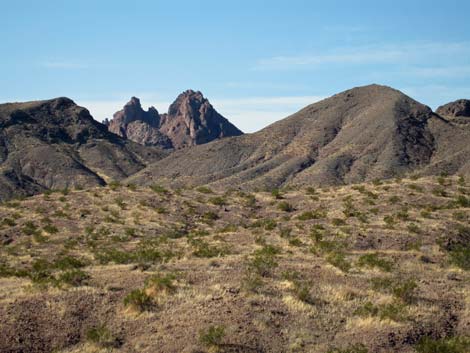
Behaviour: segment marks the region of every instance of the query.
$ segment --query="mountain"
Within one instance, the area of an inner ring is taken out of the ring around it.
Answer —
[[[158,112],[154,107],[150,107],[148,111],[144,111],[141,106],[140,100],[133,96],[130,101],[125,105],[123,109],[115,113],[112,120],[109,123],[108,130],[122,137],[143,145],[151,145],[159,146],[163,148],[172,148],[173,146],[171,140],[165,135],[159,131],[161,117]]]
[[[444,105],[439,107],[436,111],[436,113],[442,116],[453,120],[453,122],[457,123],[470,124],[470,100],[465,99],[461,99],[456,101],[448,103]]]
[[[120,180],[133,174],[145,167],[148,162],[155,161],[166,155],[161,149],[144,147],[110,133],[104,125],[95,121],[86,109],[78,106],[69,98],[59,98],[50,100],[19,103],[0,104],[0,200],[23,195],[29,195],[49,189],[60,189],[68,187],[86,187],[104,185],[110,180]]]
[[[114,133],[143,145],[152,146],[159,146],[166,149],[173,148],[177,149],[202,144],[225,137],[242,135],[242,132],[216,111],[206,98],[199,92],[188,90],[181,94],[169,108],[168,113],[160,115],[154,107],[150,107],[148,111],[144,111],[138,98],[132,97],[122,110],[114,114],[113,118],[109,123],[109,130]]]
[[[224,139],[183,151],[178,151],[144,169],[128,180],[142,184],[159,182],[180,185],[196,185],[209,183],[222,188],[240,187],[249,189],[268,188],[299,184],[325,185],[355,183],[367,180],[395,177],[417,172],[425,174],[448,173],[469,173],[470,163],[467,157],[470,152],[470,131],[434,114],[430,108],[391,88],[378,85],[370,85],[351,89],[306,107],[298,112],[255,133]]]

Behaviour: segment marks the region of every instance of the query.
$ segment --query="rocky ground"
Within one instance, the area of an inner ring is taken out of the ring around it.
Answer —
[[[139,187],[116,183],[92,189],[55,191],[25,199],[5,202],[0,207],[0,352],[334,352],[353,353],[376,352],[470,352],[470,310],[470,182],[463,178],[442,176],[393,180],[322,189],[304,188],[244,193],[237,191],[217,193],[206,187],[191,189],[166,189],[158,185]]]

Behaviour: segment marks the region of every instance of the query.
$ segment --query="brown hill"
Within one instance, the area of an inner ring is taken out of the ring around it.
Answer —
[[[146,163],[160,158],[165,155],[161,150],[154,148],[147,148],[121,138],[107,131],[106,126],[95,121],[86,109],[78,106],[69,98],[59,98],[50,100],[21,103],[9,103],[0,105],[0,200],[23,195],[29,195],[48,189],[58,189],[75,186],[85,187],[106,184],[106,180],[125,178],[145,167]]]
[[[183,151],[179,151],[139,172],[129,180],[143,184],[166,181],[177,185],[211,183],[216,187],[270,188],[290,184],[333,184],[352,183],[379,178],[388,178],[414,172],[428,174],[443,173],[469,173],[470,165],[467,157],[470,150],[470,131],[434,114],[430,108],[391,88],[377,85],[370,85],[349,90],[307,107],[287,118],[275,123],[256,133],[225,139]]]
[[[443,116],[453,117],[457,117],[461,116],[466,117],[470,117],[470,100],[462,99],[455,101],[444,105],[439,107],[436,111],[439,114]]]
[[[160,115],[154,107],[150,107],[148,111],[143,110],[138,98],[132,97],[122,110],[116,113],[109,124],[109,130],[123,137],[144,145],[178,149],[201,144],[225,137],[242,135],[242,132],[217,112],[201,92],[188,90],[180,94],[169,109],[168,114]]]
[[[436,113],[450,120],[455,123],[460,124],[470,124],[470,100],[462,99],[449,103],[439,107],[436,111]]]

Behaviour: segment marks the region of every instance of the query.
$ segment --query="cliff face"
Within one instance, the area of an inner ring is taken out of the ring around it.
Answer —
[[[140,100],[133,96],[130,101],[125,105],[123,109],[115,113],[112,120],[108,123],[108,130],[122,137],[146,146],[158,146],[164,148],[171,148],[173,147],[170,139],[159,131],[160,121],[160,116],[158,112],[154,107],[150,107],[148,111],[144,111],[141,106]]]
[[[156,109],[151,106],[147,112],[142,109],[139,99],[134,97],[125,105],[123,109],[115,114],[108,127],[109,131],[143,145],[152,146],[158,146],[166,149],[173,148],[177,149],[207,143],[220,138],[241,135],[242,132],[216,111],[206,98],[199,92],[188,90],[179,95],[175,102],[171,105],[167,114],[160,115]]]

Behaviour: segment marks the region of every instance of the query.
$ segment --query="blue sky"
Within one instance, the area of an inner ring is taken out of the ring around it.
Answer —
[[[16,1],[0,0],[0,40],[2,47],[0,58],[0,101],[21,101],[67,96],[89,109],[97,120],[109,117],[133,95],[140,97],[144,106],[155,105],[160,112],[165,112],[170,102],[182,91],[189,88],[202,91],[219,111],[246,132],[255,131],[315,101],[352,87],[373,83],[391,85],[432,107],[460,98],[470,98],[470,1],[400,1],[300,1],[244,1],[181,0],[177,1],[64,0]]]

